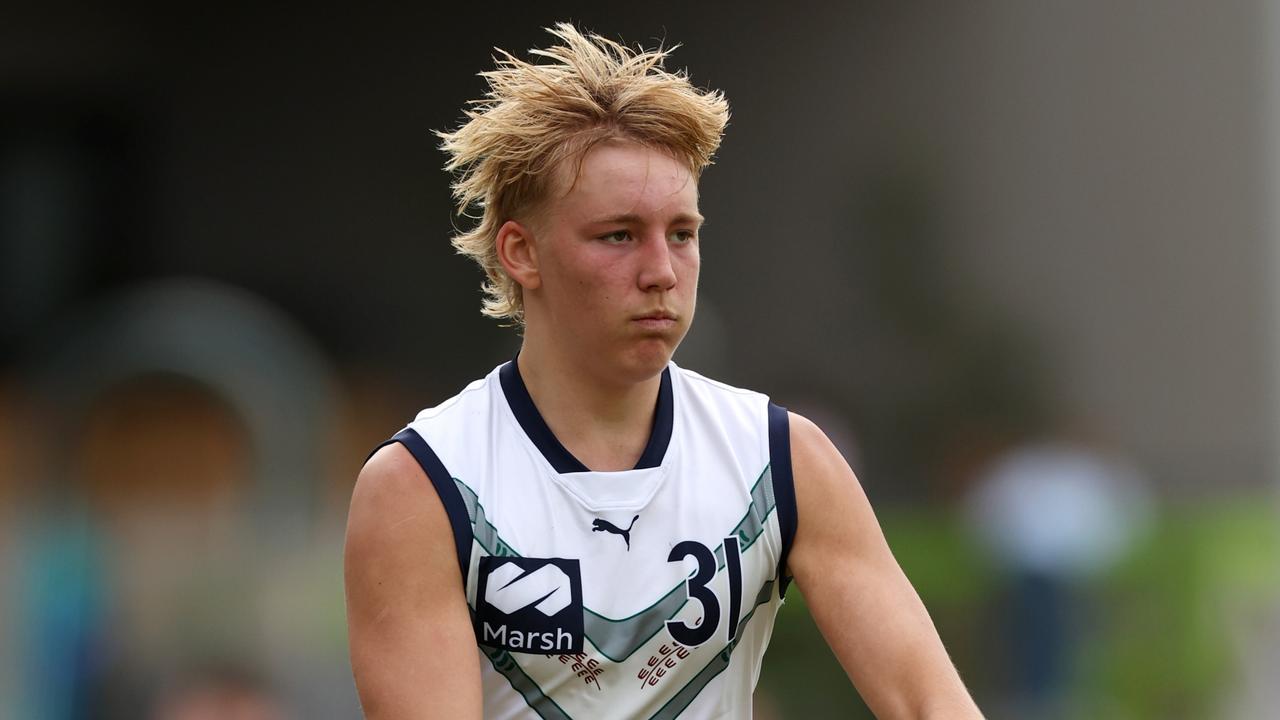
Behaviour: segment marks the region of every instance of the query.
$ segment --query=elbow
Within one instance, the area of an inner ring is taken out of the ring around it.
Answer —
[[[934,698],[916,708],[914,712],[902,716],[919,720],[984,720],[982,714],[967,692],[963,691],[960,694]]]
[[[925,687],[917,687],[912,690],[881,697],[879,703],[873,709],[881,720],[983,720],[982,714],[964,686],[955,677],[954,682],[946,681]]]

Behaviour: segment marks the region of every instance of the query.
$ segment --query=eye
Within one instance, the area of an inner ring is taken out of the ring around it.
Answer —
[[[678,244],[686,244],[695,240],[697,236],[695,231],[689,230],[679,230],[672,233],[670,237],[671,241]]]
[[[610,244],[619,244],[629,241],[631,236],[628,230],[619,230],[599,237],[598,239],[602,240]]]

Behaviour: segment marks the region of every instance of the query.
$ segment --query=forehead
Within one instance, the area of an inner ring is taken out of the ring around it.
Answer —
[[[582,155],[579,162],[569,161],[559,171],[549,208],[553,213],[573,219],[589,219],[603,216],[636,215],[657,220],[676,215],[696,215],[698,198],[697,183],[688,169],[668,153],[628,141],[607,141],[594,145]]]

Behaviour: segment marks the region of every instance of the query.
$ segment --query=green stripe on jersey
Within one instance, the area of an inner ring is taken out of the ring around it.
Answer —
[[[675,616],[689,600],[683,591],[686,581],[681,581],[657,601],[627,618],[611,619],[584,607],[584,636],[603,656],[614,662],[622,662],[664,628],[667,620]],[[763,532],[769,516],[777,508],[772,486],[771,466],[767,465],[757,479],[751,490],[751,503],[730,533],[739,537],[742,553],[751,547]],[[473,536],[483,551],[491,555],[521,557],[519,553],[501,538],[496,529],[488,520],[475,492],[461,480],[453,478],[462,496],[473,526]],[[717,572],[725,567],[724,547],[722,542],[716,548]]]
[[[493,648],[482,648],[495,669],[506,677],[512,686],[525,700],[528,705],[544,720],[573,720],[570,716],[543,691],[519,666],[514,657],[505,650]]]
[[[746,627],[760,605],[769,601],[776,580],[772,579],[764,584],[757,595],[752,610],[740,621],[733,641],[715,656],[701,671],[649,719],[652,720],[670,720],[676,717],[687,708],[709,683],[729,666],[732,653],[743,636]]]

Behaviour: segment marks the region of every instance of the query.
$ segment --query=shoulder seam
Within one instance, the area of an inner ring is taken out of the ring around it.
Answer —
[[[697,380],[712,386],[718,389],[742,395],[753,396],[764,396],[764,393],[749,389],[736,387],[714,379],[705,376],[695,371],[679,368],[681,376],[689,380]]]
[[[490,376],[485,376],[470,383],[455,395],[435,406],[423,409],[416,414],[413,421],[433,419],[451,408],[463,399],[463,397],[473,392],[482,390],[489,384]]]

